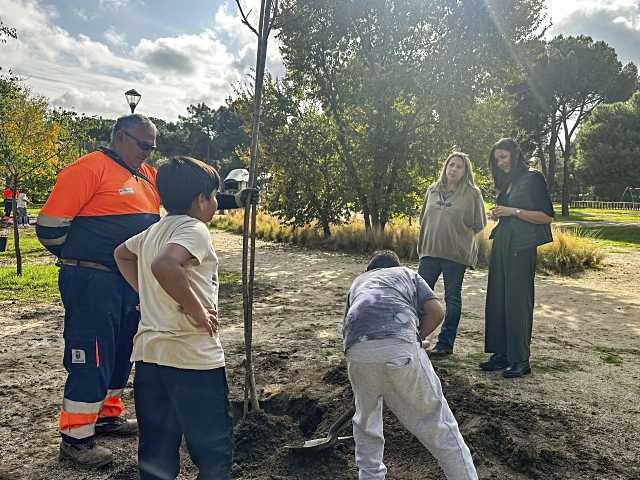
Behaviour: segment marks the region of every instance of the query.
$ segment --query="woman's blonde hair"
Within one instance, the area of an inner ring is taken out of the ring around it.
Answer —
[[[457,151],[454,151],[447,157],[442,167],[441,173],[439,178],[433,185],[434,188],[440,190],[445,190],[447,187],[447,183],[446,170],[449,162],[454,158],[462,158],[465,168],[465,174],[459,184],[458,188],[460,188],[462,194],[469,186],[473,189],[477,188],[475,183],[472,165],[469,156],[465,153]]]

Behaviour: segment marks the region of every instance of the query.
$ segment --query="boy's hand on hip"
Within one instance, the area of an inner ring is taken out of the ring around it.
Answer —
[[[193,322],[195,326],[203,327],[212,337],[217,333],[219,325],[217,318],[217,310],[214,308],[203,308],[200,312],[192,313],[186,312],[180,304],[179,310],[185,313]]]

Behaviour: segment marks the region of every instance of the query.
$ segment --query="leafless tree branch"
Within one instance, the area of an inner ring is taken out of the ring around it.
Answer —
[[[248,16],[251,12],[250,10],[246,15],[240,3],[240,0],[235,0],[239,10],[242,17],[242,23],[244,23],[256,36],[260,37],[259,32],[252,26],[248,20]]]

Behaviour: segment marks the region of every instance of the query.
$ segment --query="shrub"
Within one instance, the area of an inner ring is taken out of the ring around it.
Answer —
[[[406,221],[392,221],[383,232],[375,231],[366,231],[362,219],[354,218],[351,223],[331,227],[331,237],[324,238],[319,227],[312,225],[296,227],[281,224],[278,218],[259,211],[257,218],[256,233],[258,238],[270,241],[293,243],[304,247],[367,254],[379,249],[393,249],[402,259],[417,260],[416,246],[420,227],[415,222],[411,225]],[[554,227],[554,243],[540,247],[538,254],[538,271],[553,272],[565,275],[597,267],[602,263],[605,255],[602,249],[593,239],[594,235],[582,229],[563,229]],[[243,212],[238,211],[220,215],[216,215],[210,224],[214,227],[235,233],[242,233],[243,225]],[[478,235],[479,252],[478,267],[488,267],[491,251],[491,241],[488,236],[496,223],[491,222]]]
[[[554,242],[540,247],[538,259],[538,270],[559,273],[565,275],[599,267],[605,258],[604,250],[592,239],[598,235],[578,228],[569,228],[553,227]]]

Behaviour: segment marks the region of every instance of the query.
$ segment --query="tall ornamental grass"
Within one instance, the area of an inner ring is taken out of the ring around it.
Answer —
[[[314,225],[306,225],[302,227],[294,227],[281,223],[278,218],[260,211],[257,216],[256,234],[258,238],[269,241],[290,243],[310,248],[366,254],[379,249],[393,249],[402,259],[417,260],[416,248],[419,229],[417,222],[410,224],[405,220],[396,220],[387,225],[384,232],[366,231],[362,220],[357,218],[348,224],[331,227],[331,234],[329,238],[323,238],[321,229]],[[593,239],[594,235],[579,229],[563,229],[553,226],[554,242],[541,247],[538,252],[538,269],[545,272],[559,273],[564,275],[599,267],[602,263],[606,255],[603,250]],[[222,215],[216,215],[211,223],[213,227],[234,233],[242,234],[243,224],[243,214],[240,210]],[[479,252],[479,267],[486,267],[489,263],[491,248],[490,232],[495,224],[491,221],[488,226],[478,234]]]

